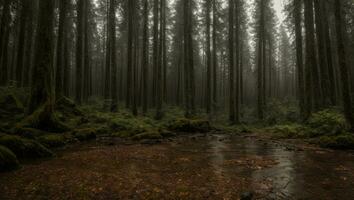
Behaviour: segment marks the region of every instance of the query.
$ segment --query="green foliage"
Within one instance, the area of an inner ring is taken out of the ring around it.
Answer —
[[[271,125],[286,123],[291,122],[297,122],[299,118],[298,110],[297,106],[294,102],[286,101],[281,101],[272,99],[267,105],[267,110],[266,114],[265,119],[266,124]]]
[[[273,136],[276,138],[302,138],[306,137],[306,134],[308,129],[305,127],[299,124],[287,124],[285,125],[277,125],[272,127],[266,128],[266,131],[269,132],[273,133]]]
[[[317,143],[322,147],[326,148],[341,149],[354,149],[354,135],[349,133],[345,133],[345,134],[336,135],[328,136],[323,136],[318,139]]]
[[[168,130],[172,131],[188,133],[204,133],[209,132],[213,129],[210,124],[208,120],[193,119],[179,118],[169,122],[167,126]]]
[[[33,140],[25,139],[22,138],[17,136],[5,135],[0,138],[0,145],[2,145],[6,147],[16,154],[15,155],[19,158],[39,158],[50,157],[54,154],[51,151],[39,143]]]
[[[19,167],[19,162],[16,156],[12,151],[5,147],[0,145],[0,172],[2,172],[11,170],[16,169]]]
[[[18,128],[32,128],[50,132],[59,133],[66,131],[70,130],[69,129],[66,125],[59,121],[59,120],[55,114],[51,111],[50,107],[49,102],[48,102],[36,110],[34,113],[27,117],[18,124],[17,125]]]
[[[308,133],[311,137],[315,137],[323,135],[335,135],[340,134],[345,132],[348,128],[346,121],[344,117],[341,113],[331,110],[327,109],[313,114],[312,115],[307,124],[310,128],[310,132]]]
[[[55,148],[65,146],[66,142],[65,141],[65,137],[61,135],[57,135],[51,134],[49,135],[44,135],[38,138],[37,140],[42,144],[48,148]]]

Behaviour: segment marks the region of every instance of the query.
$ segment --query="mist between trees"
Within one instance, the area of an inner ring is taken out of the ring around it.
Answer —
[[[31,90],[26,113],[28,117],[43,107],[49,117],[55,109],[55,102],[62,97],[72,98],[77,105],[87,104],[97,99],[102,102],[102,109],[111,112],[117,112],[121,109],[129,109],[135,115],[141,115],[153,110],[156,119],[162,119],[168,106],[182,107],[186,117],[192,117],[205,112],[211,120],[223,116],[232,123],[236,124],[266,120],[274,102],[282,102],[289,106],[296,106],[297,118],[304,122],[315,112],[329,108],[338,107],[342,110],[348,123],[354,126],[352,107],[354,56],[354,2],[350,0],[290,0],[284,1],[284,13],[286,19],[279,23],[272,0],[256,0],[252,1],[238,0],[134,0],[74,0],[1,0],[0,5],[0,62],[1,86],[9,86]]]

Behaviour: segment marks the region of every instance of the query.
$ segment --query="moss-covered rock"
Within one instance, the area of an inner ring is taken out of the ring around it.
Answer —
[[[84,129],[80,129],[76,130],[73,132],[73,136],[80,141],[86,141],[96,139],[97,135],[97,129],[91,128],[86,128]]]
[[[341,149],[354,149],[354,134],[346,133],[345,134],[330,136],[323,136],[318,139],[317,143],[322,147],[326,148]]]
[[[209,121],[205,120],[195,119],[189,119],[182,118],[169,122],[167,126],[168,130],[172,131],[190,133],[204,133],[209,132],[213,129],[210,124]]]
[[[313,114],[312,115],[308,121],[307,125],[308,125],[310,129],[308,133],[310,137],[315,137],[325,135],[337,135],[346,132],[348,128],[345,118],[341,113],[331,110],[327,109]]]
[[[0,138],[0,145],[2,145],[6,147],[16,154],[15,155],[19,158],[42,158],[49,157],[53,156],[53,153],[48,149],[36,141],[28,139],[24,139],[20,137],[16,136],[7,135]]]
[[[38,138],[37,140],[42,144],[48,148],[56,148],[60,147],[65,146],[66,142],[66,140],[64,136],[60,135],[50,134],[52,135],[44,135]]]
[[[0,145],[0,172],[2,172],[11,170],[16,169],[19,167],[19,162],[16,156],[12,151],[5,147]]]

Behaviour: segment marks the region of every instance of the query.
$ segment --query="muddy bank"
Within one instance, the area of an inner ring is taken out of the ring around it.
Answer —
[[[331,151],[318,149],[292,148],[288,145],[263,139],[259,140],[252,137],[235,137],[219,135],[196,135],[192,136],[160,141],[156,144],[146,141],[140,144],[121,141],[110,142],[100,139],[95,142],[69,148],[58,153],[58,157],[54,159],[28,163],[19,170],[13,172],[0,174],[0,199],[238,199],[242,194],[249,193],[253,195],[254,199],[354,199],[354,154],[349,152]]]

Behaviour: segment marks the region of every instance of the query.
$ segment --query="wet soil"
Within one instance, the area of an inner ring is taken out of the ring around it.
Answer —
[[[141,143],[131,143],[118,140],[114,141],[110,138],[100,139],[94,142],[75,146],[58,151],[58,155],[55,159],[27,163],[19,170],[12,172],[0,174],[0,199],[101,199],[237,199],[246,194],[254,199],[334,199],[349,200],[354,199],[354,152],[333,151],[307,147],[302,145],[286,143],[253,137],[246,137],[219,135],[195,135],[181,137],[171,140],[157,141],[145,141]]]

